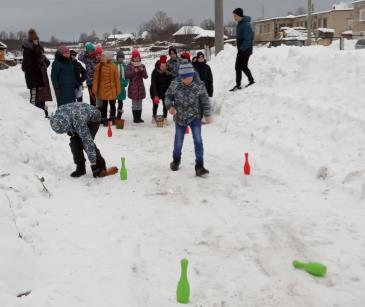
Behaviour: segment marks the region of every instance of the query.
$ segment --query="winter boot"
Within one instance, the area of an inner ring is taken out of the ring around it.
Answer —
[[[138,110],[138,119],[139,123],[144,123],[144,120],[141,119],[142,111],[143,110]]]
[[[255,85],[255,81],[250,81],[249,84],[248,84],[244,87],[246,88],[253,85],[254,83]]]
[[[135,123],[139,123],[138,118],[138,110],[134,110],[132,111],[133,117],[133,122]]]
[[[177,171],[179,170],[179,166],[181,161],[180,159],[174,159],[170,164],[170,169],[173,171]]]
[[[86,174],[85,164],[81,164],[83,165],[78,165],[76,166],[76,170],[69,175],[72,177],[77,178],[82,176]]]
[[[240,90],[243,88],[239,85],[234,86],[232,89],[228,90],[232,92],[239,90]]]
[[[207,174],[209,174],[209,170],[205,169],[203,165],[203,163],[196,163],[195,168],[196,176],[201,177]]]

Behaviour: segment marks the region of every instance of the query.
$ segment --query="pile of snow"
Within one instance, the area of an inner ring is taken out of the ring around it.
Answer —
[[[191,135],[186,135],[181,170],[175,173],[169,170],[174,133],[173,126],[160,129],[149,123],[152,106],[150,99],[143,101],[143,125],[131,124],[131,100],[125,102],[126,130],[113,130],[113,138],[107,138],[106,128],[100,128],[96,142],[109,165],[118,164],[121,156],[127,156],[128,181],[122,183],[117,176],[94,180],[88,167],[86,176],[75,180],[68,175],[74,168],[68,146],[68,137],[55,135],[41,112],[29,104],[23,76],[19,66],[0,72],[0,135],[3,145],[0,149],[0,307],[66,306],[71,307],[118,307],[122,306],[135,307],[176,306],[176,290],[181,258],[188,258],[192,306],[276,306],[285,307],[362,306],[365,299],[365,244],[363,234],[365,230],[364,186],[365,178],[363,137],[365,128],[363,98],[365,51],[338,51],[323,47],[298,48],[294,47],[256,48],[249,64],[257,82],[254,86],[232,93],[227,91],[235,84],[234,64],[237,48],[226,45],[226,49],[210,62],[214,75],[215,95],[212,101],[215,109],[214,124],[204,126],[205,165],[211,172],[208,179],[194,177],[194,150]],[[322,262],[328,266],[328,275],[321,280],[291,268],[293,259]],[[242,173],[244,151],[249,153],[253,175],[245,177]],[[150,76],[154,63],[152,59],[145,63]],[[20,298],[16,295],[32,292]],[[144,85],[149,89],[149,78]]]

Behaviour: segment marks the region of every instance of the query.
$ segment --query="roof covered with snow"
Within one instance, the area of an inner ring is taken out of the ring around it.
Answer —
[[[215,38],[215,31],[213,30],[206,30],[203,29],[203,31],[193,39],[208,38]],[[227,39],[228,38],[225,34],[224,37],[224,39]]]
[[[178,31],[173,34],[173,36],[191,35],[199,35],[204,33],[208,30],[205,30],[200,27],[196,26],[182,26]]]
[[[7,45],[3,43],[0,41],[0,48],[2,49],[7,48]]]
[[[319,31],[323,33],[335,33],[335,30],[330,28],[318,28],[318,32]]]
[[[113,35],[109,35],[108,38],[110,40],[116,40],[125,41],[130,38],[130,39],[134,39],[134,35],[132,34],[111,34]]]

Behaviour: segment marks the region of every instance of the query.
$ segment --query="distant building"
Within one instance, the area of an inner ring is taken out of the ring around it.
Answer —
[[[130,40],[133,41],[135,38],[133,34],[111,34],[113,35],[109,35],[107,39],[108,42],[126,42]]]
[[[354,12],[353,13],[353,35],[365,35],[365,0],[360,0],[358,1],[353,1]]]
[[[7,46],[8,45],[3,44],[5,43],[0,42],[0,61],[5,61]]]
[[[330,31],[333,35],[331,36],[340,37],[344,31],[353,30],[353,22],[354,8],[345,8],[337,9],[336,8],[326,11],[312,13],[312,28],[316,36],[323,35],[324,31],[327,35]],[[294,28],[295,27],[301,27],[308,28],[307,15],[300,15],[298,16],[290,15],[285,17],[279,17],[262,20],[254,22],[255,41],[270,41],[280,39],[281,32],[281,28],[286,27]],[[365,2],[365,0],[360,2]]]
[[[188,44],[196,44],[200,46],[200,48],[205,48],[203,47],[208,46],[210,47],[214,46],[215,40],[215,31],[213,30],[207,30],[200,28],[202,27],[194,26],[184,26],[181,28],[175,33],[173,35],[174,38],[177,43]],[[224,36],[225,39],[229,37],[225,36]]]

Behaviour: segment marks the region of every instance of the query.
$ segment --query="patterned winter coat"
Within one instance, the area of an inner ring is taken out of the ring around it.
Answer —
[[[128,96],[130,99],[135,100],[142,100],[142,99],[146,98],[146,93],[143,79],[147,79],[148,75],[145,67],[142,63],[141,65],[136,67],[131,63],[130,63],[127,68],[126,74],[126,78],[129,79]],[[136,68],[138,68],[138,72],[135,71]]]
[[[92,163],[96,162],[96,157],[95,144],[87,124],[92,123],[99,123],[101,119],[101,114],[99,110],[95,107],[85,103],[78,102],[74,103],[60,106],[56,111],[54,116],[51,117],[50,123],[51,127],[56,133],[60,134],[64,133],[77,134],[81,139],[84,148],[90,162]]]
[[[174,60],[171,58],[167,61],[168,69],[172,74],[174,79],[175,78],[179,75],[178,74],[179,67],[182,63],[182,59],[178,57]]]
[[[93,78],[96,65],[97,65],[97,61],[95,57],[93,57],[87,53],[83,52],[85,53],[80,53],[80,55],[78,57],[79,60],[85,64],[86,68],[86,82],[87,86],[92,86],[93,82]]]
[[[60,89],[61,95],[57,97],[57,103],[58,107],[62,105],[75,102],[76,100],[75,90],[78,85],[76,81],[73,62],[69,59],[63,57],[61,53],[57,51],[55,55],[55,60],[52,65],[51,78],[54,89]]]
[[[190,124],[193,120],[197,118],[201,118],[201,112],[205,116],[210,116],[211,108],[207,92],[204,83],[194,76],[193,82],[189,85],[184,85],[181,79],[177,78],[172,82],[165,95],[165,100],[166,108],[168,109],[173,106],[175,107],[177,112],[174,119],[178,124],[182,126],[186,126]]]
[[[107,63],[100,63],[96,66],[94,74],[93,83],[93,87],[92,89],[97,98],[101,100],[116,100],[117,96],[120,94],[121,90],[120,80],[118,70],[118,68],[111,62]]]
[[[113,63],[117,66],[119,74],[121,89],[121,91],[117,98],[119,100],[125,100],[126,98],[126,89],[128,86],[129,82],[126,78],[127,65],[123,63],[120,63],[117,61]]]

